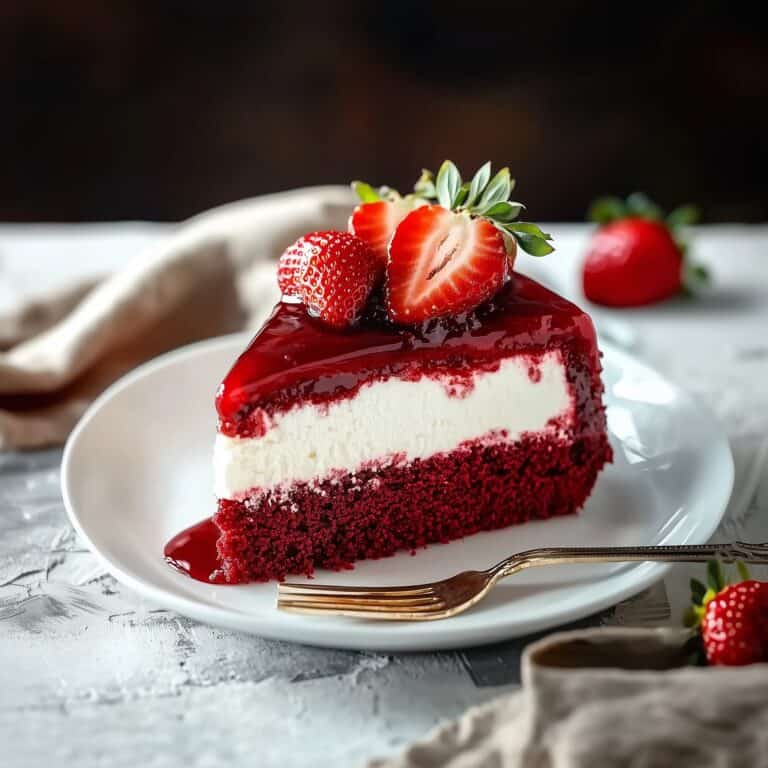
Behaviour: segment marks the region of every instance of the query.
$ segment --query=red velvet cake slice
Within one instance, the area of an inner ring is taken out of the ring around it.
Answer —
[[[225,378],[217,397],[219,427],[214,454],[219,559],[224,578],[230,582],[282,578],[287,574],[311,574],[315,568],[342,569],[363,558],[376,558],[526,521],[574,513],[583,505],[611,451],[606,435],[599,356],[592,322],[578,307],[511,269],[516,244],[538,254],[549,252],[548,237],[533,224],[513,224],[506,169],[489,182],[489,169],[481,169],[471,187],[439,174],[434,189],[423,188],[423,199],[397,198],[394,209],[387,198],[359,206],[349,225],[354,233],[314,233],[298,241],[280,260],[279,281],[283,292],[299,298],[282,301]]]
[[[332,331],[297,304],[281,303],[224,380],[217,401],[220,429],[215,448],[218,548],[229,581],[280,578],[289,573],[311,573],[314,567],[339,569],[361,558],[379,557],[533,519],[573,513],[583,504],[611,451],[606,438],[599,359],[592,322],[580,309],[527,278],[516,274],[497,297],[466,316],[430,320],[415,328],[398,328],[372,312],[358,326],[345,332]]]

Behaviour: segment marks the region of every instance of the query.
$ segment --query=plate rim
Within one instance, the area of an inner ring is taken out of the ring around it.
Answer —
[[[423,637],[394,632],[390,623],[359,623],[358,627],[381,628],[367,633],[345,632],[339,626],[316,623],[309,632],[306,617],[281,614],[281,619],[290,621],[277,628],[269,623],[258,629],[249,620],[238,620],[241,613],[236,608],[214,605],[170,591],[137,574],[130,572],[104,554],[94,542],[78,514],[71,492],[73,459],[82,435],[104,406],[117,394],[153,372],[186,358],[203,354],[208,350],[236,344],[244,346],[255,332],[237,332],[195,342],[154,357],[128,372],[107,387],[86,409],[67,439],[62,456],[60,481],[63,500],[69,521],[102,566],[121,583],[153,602],[199,621],[271,639],[329,648],[391,652],[436,651],[485,645],[527,635],[546,629],[555,629],[563,624],[598,613],[640,592],[660,580],[671,568],[671,564],[655,563],[639,563],[605,578],[600,595],[585,599],[556,615],[528,621],[521,630],[513,630],[505,623],[463,628],[446,633],[435,631],[427,643]],[[694,395],[668,378],[643,360],[609,342],[600,340],[600,351],[620,364],[640,368],[663,381],[689,400],[710,423],[717,439],[709,447],[722,453],[722,498],[716,500],[719,511],[694,543],[706,543],[721,522],[733,489],[735,467],[728,437],[708,406]],[[294,626],[294,632],[280,631]],[[444,626],[440,621],[429,626]]]

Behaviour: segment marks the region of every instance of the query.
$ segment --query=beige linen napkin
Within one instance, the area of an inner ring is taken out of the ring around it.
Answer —
[[[526,648],[522,662],[523,689],[466,712],[459,720],[438,728],[422,742],[412,745],[398,759],[370,762],[370,768],[652,768],[766,768],[768,764],[768,664],[737,668],[688,668],[680,651],[684,636],[677,630],[594,629],[552,635]]]
[[[335,186],[300,189],[243,201],[212,210],[181,225],[175,233],[135,259],[127,268],[101,282],[88,281],[71,286],[44,300],[34,300],[0,319],[0,372],[0,449],[38,447],[62,442],[89,403],[110,383],[133,366],[165,351],[193,341],[246,328],[256,328],[278,298],[273,262],[287,245],[302,234],[320,228],[344,228],[355,199],[348,188]]]

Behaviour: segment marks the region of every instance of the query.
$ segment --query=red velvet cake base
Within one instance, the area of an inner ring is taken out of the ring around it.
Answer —
[[[527,436],[513,443],[472,443],[452,452],[409,463],[360,470],[354,475],[344,475],[313,485],[302,483],[275,493],[259,493],[243,501],[220,500],[214,520],[221,531],[218,548],[225,577],[231,583],[285,578],[286,574],[312,574],[316,567],[338,570],[350,567],[357,559],[386,557],[400,550],[413,550],[434,542],[446,542],[482,531],[576,512],[587,499],[600,469],[611,457],[611,449],[603,433],[572,440],[555,441],[551,436]]]

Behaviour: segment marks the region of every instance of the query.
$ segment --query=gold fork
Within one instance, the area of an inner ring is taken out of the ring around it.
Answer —
[[[768,564],[768,544],[733,543],[684,546],[606,547],[571,547],[534,549],[513,555],[487,570],[467,571],[437,582],[394,587],[354,586],[339,586],[282,582],[278,586],[278,608],[289,612],[320,615],[338,615],[381,620],[437,620],[457,615],[481,600],[498,581],[527,568],[560,564],[607,563],[642,561],[667,562],[701,562],[716,558],[726,562],[742,561],[753,564]]]

